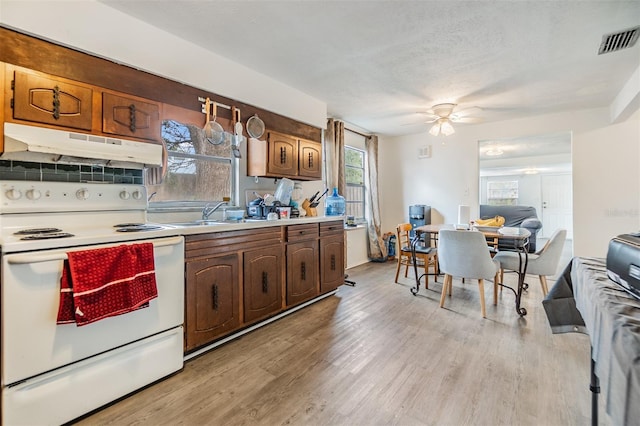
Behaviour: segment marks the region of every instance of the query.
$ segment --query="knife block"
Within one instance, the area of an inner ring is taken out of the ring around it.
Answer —
[[[305,211],[306,212],[306,216],[313,217],[317,216],[317,211],[315,207],[311,207],[311,204],[308,199],[304,198],[306,199],[302,202],[302,207]]]

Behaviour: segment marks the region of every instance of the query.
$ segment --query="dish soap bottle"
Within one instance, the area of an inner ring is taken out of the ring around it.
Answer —
[[[345,214],[346,206],[345,198],[338,194],[337,188],[333,188],[333,192],[332,195],[327,197],[325,203],[325,216],[342,216]]]

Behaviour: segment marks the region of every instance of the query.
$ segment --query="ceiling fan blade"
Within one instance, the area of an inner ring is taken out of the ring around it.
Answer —
[[[441,117],[439,116],[436,114],[435,114],[430,110],[428,111],[418,111],[417,114],[423,115],[427,117],[428,119],[432,119],[436,120]]]
[[[466,117],[472,115],[478,115],[482,112],[482,108],[475,106],[470,107],[464,108],[454,112],[452,115],[458,117],[458,118],[462,117]]]
[[[451,121],[455,123],[468,124],[476,124],[482,122],[482,119],[481,119],[477,117],[461,117],[453,116],[449,118],[451,119]]]

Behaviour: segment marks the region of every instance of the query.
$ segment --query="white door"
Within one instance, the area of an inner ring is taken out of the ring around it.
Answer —
[[[542,217],[543,227],[541,231],[542,237],[549,238],[556,229],[567,229],[567,239],[572,239],[572,178],[570,174],[560,174],[556,175],[542,175]]]

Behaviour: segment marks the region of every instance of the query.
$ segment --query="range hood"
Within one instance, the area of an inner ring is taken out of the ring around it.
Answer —
[[[157,144],[58,130],[21,124],[4,122],[4,152],[0,155],[0,159],[50,163],[103,165],[104,166],[130,168],[158,167],[162,166],[162,146]]]

